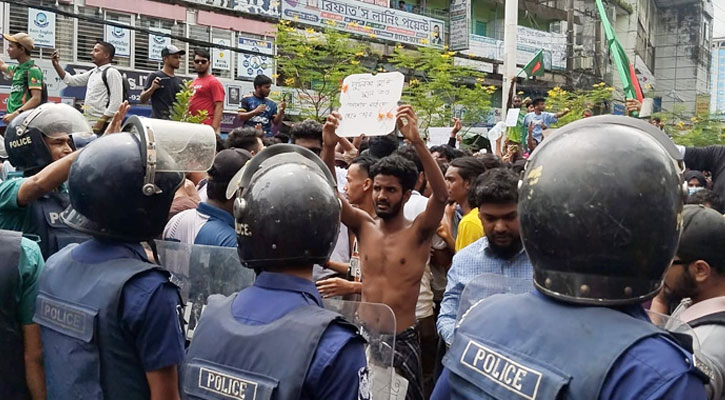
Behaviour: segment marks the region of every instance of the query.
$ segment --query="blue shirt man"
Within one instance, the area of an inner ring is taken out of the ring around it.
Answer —
[[[207,200],[199,204],[196,209],[186,210],[176,215],[167,223],[162,236],[165,240],[169,240],[192,244],[229,247],[237,247],[237,241],[234,226],[233,208],[234,200],[226,197],[227,186],[232,178],[253,156],[247,151],[242,149],[225,149],[218,153],[211,168],[208,172],[209,179],[206,186]]]
[[[250,96],[246,96],[242,99],[240,108],[238,114],[238,118],[243,122],[244,126],[255,127],[259,124],[267,137],[272,136],[272,126],[277,125],[282,121],[286,107],[286,101],[283,100],[278,108],[276,103],[268,98],[271,91],[272,81],[270,78],[264,75],[258,75],[254,81],[254,93]]]
[[[543,98],[533,99],[534,112],[526,114],[523,124],[528,130],[528,143],[530,150],[543,140],[543,130],[547,129],[559,119],[568,113],[569,109],[567,108],[556,114],[544,111],[546,107],[545,101]],[[533,147],[531,145],[533,141]]]
[[[697,376],[693,366],[694,362],[691,355],[663,336],[652,336],[637,342],[620,355],[610,369],[599,393],[599,400],[618,399],[640,399],[644,400],[667,399],[706,399],[703,381]],[[450,372],[446,366],[441,375],[431,398],[433,400],[451,399]],[[650,320],[640,305],[631,305],[616,309],[633,318],[645,321]],[[544,299],[545,295],[534,291],[534,296]]]
[[[437,328],[440,336],[449,346],[453,339],[455,326],[460,303],[460,297],[463,290],[468,283],[476,277],[485,273],[497,274],[507,277],[531,280],[533,275],[533,268],[528,256],[522,247],[512,258],[502,258],[490,249],[488,238],[485,236],[458,252],[453,259],[452,265],[447,274],[447,284],[440,307],[440,311],[437,322]]]
[[[337,325],[330,324],[321,338],[306,377],[301,399],[358,399],[358,392],[350,388],[358,388],[359,376],[358,372],[365,369],[367,364],[364,354],[363,344],[359,337]],[[314,283],[309,280],[281,273],[262,272],[258,277],[253,286],[240,292],[232,304],[232,314],[236,320],[244,324],[255,325],[268,324],[301,307],[310,305],[323,306],[321,297]]]

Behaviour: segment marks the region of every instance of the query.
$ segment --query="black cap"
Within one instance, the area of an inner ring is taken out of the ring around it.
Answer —
[[[234,148],[235,149],[225,149],[216,154],[212,167],[208,170],[209,178],[217,182],[229,182],[232,178],[253,156],[247,150]]]
[[[707,261],[712,266],[720,266],[725,265],[725,252],[722,251],[725,247],[725,217],[715,210],[699,205],[685,205],[683,213],[683,228],[678,249],[677,254],[683,261],[688,262],[699,260]]]
[[[169,46],[164,47],[161,52],[162,57],[165,57],[171,55],[176,55],[176,54],[180,55],[184,55],[186,54],[185,50],[180,49],[177,47],[173,45],[169,45]]]

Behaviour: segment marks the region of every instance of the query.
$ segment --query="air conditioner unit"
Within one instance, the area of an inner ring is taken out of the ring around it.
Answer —
[[[550,32],[555,33],[562,34],[566,34],[567,32],[567,21],[556,21],[550,23]]]

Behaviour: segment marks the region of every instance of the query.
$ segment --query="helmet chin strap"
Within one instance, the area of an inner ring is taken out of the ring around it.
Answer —
[[[146,173],[144,179],[144,183],[142,187],[142,191],[144,195],[149,196],[162,193],[162,191],[155,183],[155,171],[157,163],[156,143],[155,142],[153,129],[149,126],[145,126],[142,132],[146,147]]]

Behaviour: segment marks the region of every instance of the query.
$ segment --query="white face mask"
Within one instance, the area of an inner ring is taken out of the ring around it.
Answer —
[[[688,187],[688,195],[690,195],[690,196],[699,191],[705,188],[703,187]]]

